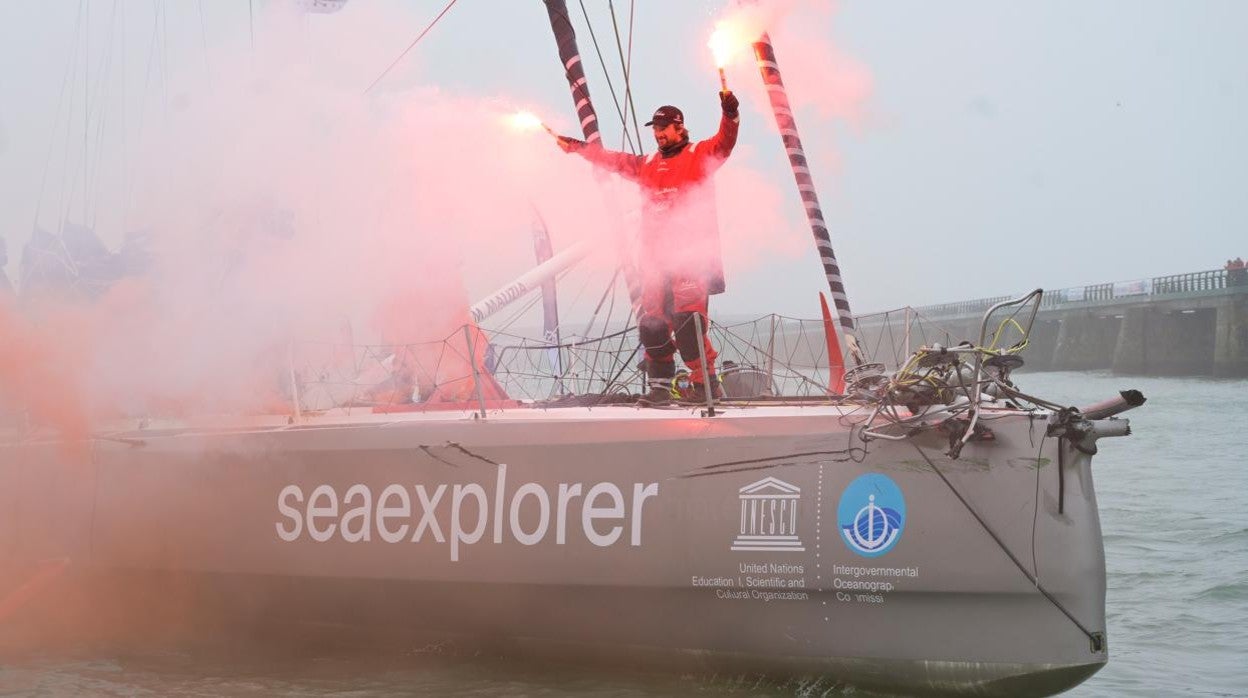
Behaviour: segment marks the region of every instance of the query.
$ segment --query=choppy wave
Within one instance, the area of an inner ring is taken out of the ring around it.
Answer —
[[[1198,594],[1198,598],[1214,600],[1228,600],[1232,601],[1241,600],[1248,600],[1248,582],[1242,581],[1233,583],[1216,585],[1208,588]]]

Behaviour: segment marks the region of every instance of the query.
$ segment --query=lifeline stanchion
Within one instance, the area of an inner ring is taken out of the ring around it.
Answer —
[[[287,352],[288,368],[293,406],[293,413],[294,423],[299,424],[302,420],[301,408],[299,390],[297,376],[294,365],[294,340],[288,342]]]
[[[479,415],[482,419],[486,418],[486,408],[481,389],[479,372],[475,359],[475,348],[473,344],[471,326],[466,324],[463,328],[468,352],[468,358],[471,368],[474,386],[474,390],[479,406]]]
[[[707,408],[706,416],[711,417],[715,417],[715,412],[713,400],[713,387],[710,383],[709,374],[705,352],[705,337],[703,330],[701,319],[701,313],[695,312],[692,318],[694,322],[697,335],[698,350],[703,381],[703,391],[705,396]]]
[[[770,329],[766,355],[766,369],[768,392],[772,392],[774,369],[774,355],[776,322],[776,316],[774,313],[769,316],[770,324]]]

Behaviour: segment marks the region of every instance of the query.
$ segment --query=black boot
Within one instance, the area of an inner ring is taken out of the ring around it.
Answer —
[[[705,405],[707,401],[705,384],[701,383],[693,383],[690,387],[688,393],[680,402],[691,405]],[[710,375],[711,396],[713,403],[722,400],[724,396],[723,391],[715,374]]]
[[[672,381],[675,375],[675,363],[670,361],[659,361],[647,360],[647,384],[650,388],[648,393],[638,400],[638,405],[648,407],[658,407],[670,405],[673,401],[672,390]]]
[[[670,388],[655,385],[651,387],[650,391],[638,400],[638,405],[645,407],[659,407],[671,405],[673,401]]]

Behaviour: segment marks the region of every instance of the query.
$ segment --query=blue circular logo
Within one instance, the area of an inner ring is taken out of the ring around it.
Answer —
[[[838,525],[842,539],[853,552],[865,557],[878,557],[892,549],[899,539],[904,527],[906,510],[904,497],[899,487],[886,474],[868,473],[857,478],[846,488],[840,500],[837,513]]]

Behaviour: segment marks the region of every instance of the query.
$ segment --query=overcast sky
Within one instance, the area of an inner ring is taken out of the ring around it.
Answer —
[[[812,35],[835,49],[836,60],[824,67],[790,51],[797,114],[855,312],[1216,268],[1232,256],[1248,257],[1248,5],[1241,0],[961,2],[843,0],[831,13],[800,6],[773,34],[781,67],[787,71],[785,37],[809,49]],[[124,198],[144,196],[121,181],[88,180],[89,191],[116,191],[81,199],[83,151],[99,161],[122,162],[128,149],[204,80],[231,80],[213,67],[204,46],[266,40],[263,23],[250,22],[248,0],[164,0],[163,21],[155,21],[158,0],[88,0],[87,77],[80,64],[67,82],[79,0],[5,0],[0,3],[0,232],[8,244],[11,278],[37,215],[45,226],[93,217],[107,242],[116,243],[126,225]],[[433,83],[450,91],[540,105],[554,124],[571,132],[576,122],[542,3],[538,0],[462,0],[378,88],[382,94]],[[722,2],[636,0],[632,90],[641,116],[661,103],[683,106],[695,136],[710,134],[717,118],[716,79],[704,43]],[[714,312],[735,315],[776,311],[808,317],[817,314],[816,292],[826,287],[811,242],[803,255],[783,255],[747,270],[728,270],[730,292],[714,301]],[[308,17],[306,31],[313,35],[370,3],[394,7],[393,20],[376,28],[369,67],[335,77],[365,88],[444,5],[442,0],[350,0],[340,14]],[[744,98],[741,157],[784,183],[794,221],[802,214],[781,145],[760,102]],[[620,125],[577,0],[570,2],[607,142],[618,146]],[[108,127],[57,116],[62,88],[79,95],[86,85],[89,104],[125,104],[108,111]],[[846,66],[864,69],[871,89],[851,115],[829,106]],[[606,0],[584,0],[618,91],[621,78]],[[759,93],[756,70],[734,69],[733,81],[755,80],[738,91]],[[627,31],[630,0],[614,0],[621,31]],[[528,235],[528,221],[520,221],[516,235]],[[257,16],[270,3],[253,0]]]

